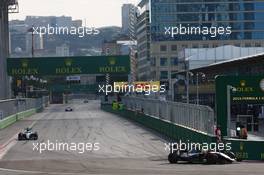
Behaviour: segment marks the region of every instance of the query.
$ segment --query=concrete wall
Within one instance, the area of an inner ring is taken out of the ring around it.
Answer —
[[[7,75],[6,66],[6,58],[8,57],[9,51],[9,37],[8,18],[8,9],[7,4],[6,6],[4,1],[0,2],[0,99],[5,99],[10,98],[11,91],[10,90],[10,86],[9,79]]]

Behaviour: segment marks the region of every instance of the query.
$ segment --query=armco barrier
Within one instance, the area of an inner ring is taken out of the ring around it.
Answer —
[[[108,112],[130,119],[139,123],[160,133],[170,138],[171,140],[176,141],[182,140],[183,142],[192,143],[190,142],[197,143],[216,143],[216,138],[213,136],[184,126],[175,124],[165,120],[160,119],[137,112],[130,110],[125,109],[121,110],[113,110],[111,105],[101,104],[101,109]],[[248,141],[244,140],[226,139],[225,142],[230,142],[232,145],[232,151],[240,158],[244,160],[264,160],[264,141]]]
[[[112,109],[111,105],[101,105],[101,108],[106,111],[109,112],[122,116],[135,121],[162,134],[170,138],[175,141],[181,140],[186,143],[190,142],[201,143],[211,143],[216,141],[216,139],[214,136],[189,128],[179,125],[169,122],[171,121],[162,120],[157,118],[133,111],[125,109],[123,110],[112,110]]]
[[[264,160],[264,141],[250,141],[246,140],[230,139],[225,140],[232,143],[233,152],[237,155],[236,156],[244,160]]]
[[[39,108],[37,109],[31,109],[26,111],[20,112],[16,114],[10,116],[0,121],[0,129],[3,129],[22,119],[30,116],[43,109]]]

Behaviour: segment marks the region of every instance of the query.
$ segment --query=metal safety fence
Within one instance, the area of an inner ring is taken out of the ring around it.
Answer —
[[[174,102],[170,101],[162,101],[155,99],[142,98],[132,97],[123,97],[122,102],[126,108],[135,111],[139,111],[147,115],[153,116],[161,119],[169,121],[173,123],[181,125],[204,132],[210,134],[214,134],[214,127],[215,123],[214,116],[214,111],[210,107],[206,106],[190,104]]]
[[[7,117],[17,113],[25,111],[31,109],[37,109],[48,106],[49,102],[49,97],[44,97],[40,98],[22,98],[16,99],[0,100],[0,120],[2,120]]]

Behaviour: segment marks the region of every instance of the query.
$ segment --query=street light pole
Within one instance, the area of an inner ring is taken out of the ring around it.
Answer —
[[[189,70],[187,70],[186,75],[186,94],[187,92],[186,97],[186,101],[188,105],[189,103]]]
[[[196,76],[196,104],[199,105],[199,73],[197,73]]]
[[[169,93],[172,102],[173,100],[174,102],[173,96],[173,92],[172,94],[173,89],[172,82],[172,74],[171,70],[172,72],[171,64],[171,60],[169,60],[169,74],[168,72],[169,76],[169,87],[170,95]]]
[[[232,87],[229,85],[227,85],[227,136],[230,137],[231,121],[230,122],[231,118],[231,110],[230,112],[231,103],[230,105],[231,101],[230,103],[231,97],[231,93],[230,95],[231,91],[230,93]]]
[[[34,37],[33,26],[31,32],[32,42],[32,46],[31,50],[32,54],[32,57],[34,57]]]
[[[33,26],[26,31],[31,33],[31,45],[32,43],[31,50],[31,56],[34,57],[34,31]]]
[[[231,135],[230,130],[231,132],[231,91],[234,92],[236,91],[236,88],[231,86],[232,85],[227,85],[227,136],[230,137]]]
[[[202,75],[200,76],[205,77],[205,74],[201,72],[197,72],[196,75],[196,104],[199,105],[199,100],[200,102],[199,97],[199,75]]]

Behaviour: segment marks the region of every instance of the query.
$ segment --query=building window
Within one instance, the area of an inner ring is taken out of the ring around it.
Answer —
[[[177,51],[177,45],[171,45],[171,51]]]
[[[251,43],[247,43],[246,42],[245,47],[251,47]]]
[[[215,43],[214,45],[213,43],[213,48],[217,48],[218,46],[219,45]]]
[[[182,45],[182,49],[184,49],[188,48],[188,45],[184,44]]]
[[[168,71],[161,71],[160,74],[160,79],[168,79]]]
[[[152,66],[156,66],[156,58],[154,56],[151,60],[151,64]]]
[[[167,46],[165,45],[161,45],[160,47],[160,51],[165,52],[167,51]]]
[[[209,44],[203,44],[203,48],[209,48]]]
[[[160,58],[160,66],[167,66],[168,65],[168,61],[167,58]]]
[[[240,47],[242,45],[240,43],[236,43],[235,45],[236,47]]]
[[[171,65],[173,66],[177,66],[178,64],[178,58],[176,57],[172,57],[171,60]]]
[[[193,43],[192,48],[198,48],[200,46],[198,44],[194,44]]]

